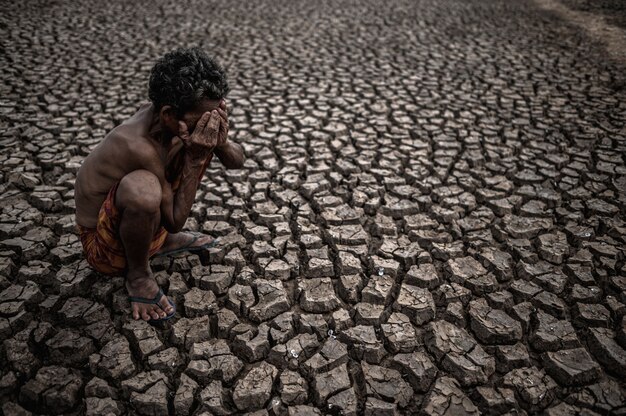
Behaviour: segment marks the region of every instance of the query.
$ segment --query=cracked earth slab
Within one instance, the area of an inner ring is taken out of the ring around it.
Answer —
[[[92,1],[42,3],[32,0],[3,7],[0,97],[0,332],[0,397],[3,414],[208,414],[297,415],[621,414],[626,411],[623,375],[626,371],[626,277],[623,264],[626,238],[626,99],[619,83],[622,70],[611,56],[626,45],[599,47],[595,31],[581,32],[552,0],[549,13],[527,2],[459,1],[329,2],[322,7],[314,2],[214,4],[196,1],[184,4],[110,2],[106,8]],[[226,170],[215,158],[201,184],[186,228],[220,237],[221,245],[200,256],[184,254],[152,261],[157,280],[178,306],[177,317],[160,327],[130,320],[123,277],[104,277],[87,267],[74,226],[74,184],[77,170],[88,153],[146,99],[145,84],[153,61],[168,49],[200,44],[227,68],[230,81],[230,139],[242,145],[247,159],[242,169]],[[621,42],[612,31],[606,42]]]

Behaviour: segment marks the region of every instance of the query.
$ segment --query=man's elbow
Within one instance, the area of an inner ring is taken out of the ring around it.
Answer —
[[[243,168],[245,160],[245,158],[246,157],[242,156],[236,161],[234,168],[233,166],[233,169],[239,169]]]
[[[227,165],[224,166],[228,169],[239,169],[243,168],[245,160],[244,156],[243,155],[239,158],[230,160]]]

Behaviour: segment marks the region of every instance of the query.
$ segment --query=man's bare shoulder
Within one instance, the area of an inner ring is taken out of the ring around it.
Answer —
[[[103,159],[111,161],[116,164],[120,165],[124,165],[125,170],[147,169],[152,171],[156,168],[163,168],[157,147],[152,139],[151,140],[142,129],[133,124],[121,124],[112,130],[105,138],[101,144],[100,152]]]
[[[133,128],[122,124],[113,129],[105,138],[103,145],[109,147],[109,146],[123,152],[129,158],[133,159],[158,158],[158,153],[150,138]]]

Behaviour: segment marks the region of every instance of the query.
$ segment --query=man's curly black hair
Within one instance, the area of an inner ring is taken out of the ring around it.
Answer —
[[[166,54],[156,62],[151,71],[149,82],[149,97],[158,111],[165,105],[169,105],[173,107],[176,113],[180,117],[186,112],[194,108],[202,98],[217,99],[222,99],[228,94],[229,88],[225,71],[218,63],[198,47],[188,49],[180,48]]]

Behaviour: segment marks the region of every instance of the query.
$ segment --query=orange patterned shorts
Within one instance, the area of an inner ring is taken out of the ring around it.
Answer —
[[[87,261],[96,271],[108,275],[122,275],[126,268],[126,258],[124,249],[119,236],[119,229],[120,215],[118,210],[115,205],[115,196],[119,182],[111,188],[99,212],[97,225],[96,228],[89,228],[78,225],[77,226],[85,257]],[[168,232],[161,226],[154,236],[151,243],[149,251],[149,256],[154,255],[161,247],[165,241]]]

